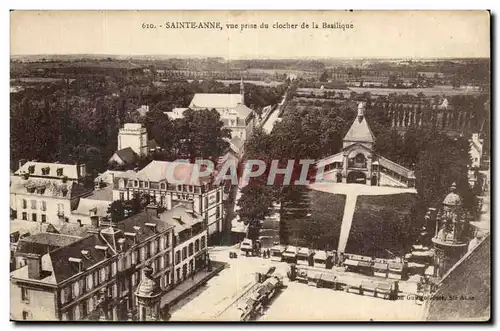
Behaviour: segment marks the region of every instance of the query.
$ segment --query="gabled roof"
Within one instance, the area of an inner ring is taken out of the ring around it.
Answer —
[[[210,109],[215,108],[236,108],[237,105],[243,103],[242,95],[238,94],[220,94],[202,93],[198,93],[194,95],[194,96],[188,108],[206,108]]]
[[[358,142],[373,143],[375,142],[375,138],[372,132],[367,123],[365,116],[357,117],[354,121],[344,138],[344,141],[353,142]]]
[[[243,104],[239,104],[235,107],[235,111],[238,113],[238,117],[245,119],[251,114],[252,114],[252,109],[249,108]]]
[[[386,158],[379,156],[378,159],[380,166],[381,166],[395,172],[404,177],[409,178],[415,178],[415,176],[414,171],[413,171],[398,164]]]
[[[124,163],[128,164],[132,164],[135,163],[138,159],[138,155],[134,152],[132,148],[128,147],[125,148],[117,151],[115,153]]]

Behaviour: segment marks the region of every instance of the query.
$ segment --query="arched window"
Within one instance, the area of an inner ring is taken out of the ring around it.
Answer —
[[[119,188],[122,189],[124,188],[125,184],[123,179],[120,179],[119,182]]]
[[[166,190],[166,184],[165,183],[161,183],[160,185],[160,189],[162,190]]]

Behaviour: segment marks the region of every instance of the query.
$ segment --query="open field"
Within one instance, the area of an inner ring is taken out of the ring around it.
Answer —
[[[415,203],[416,195],[411,193],[402,194],[371,196],[358,196],[356,208],[354,213],[352,225],[347,243],[346,252],[379,257],[391,257],[387,250],[401,257],[406,251],[406,246],[413,244],[412,235],[414,230],[409,217],[411,209]]]
[[[250,84],[263,86],[267,86],[274,87],[278,86],[282,84],[282,82],[274,81],[265,81],[249,80],[245,80],[244,83],[246,84]],[[223,83],[226,85],[237,84],[241,83],[240,82],[240,80],[216,80]]]
[[[338,242],[345,204],[345,195],[327,193],[308,189],[304,189],[304,192],[289,199],[282,207],[281,220],[282,226],[288,238],[288,244],[293,245],[306,247],[313,246],[319,249],[336,249]]]
[[[374,95],[388,95],[392,93],[403,94],[409,94],[416,95],[422,92],[425,96],[444,95],[448,96],[459,95],[479,95],[481,91],[471,88],[463,87],[456,89],[449,85],[442,86],[435,86],[431,88],[409,88],[405,89],[389,88],[376,88],[354,87],[350,87],[349,90],[361,94],[365,92],[369,92]]]

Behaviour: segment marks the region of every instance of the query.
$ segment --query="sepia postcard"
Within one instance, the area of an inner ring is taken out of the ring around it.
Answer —
[[[31,11],[13,10],[10,14],[10,320],[15,321],[103,321],[126,322],[247,321],[418,321],[490,321],[491,315],[490,159],[491,151],[490,11]]]

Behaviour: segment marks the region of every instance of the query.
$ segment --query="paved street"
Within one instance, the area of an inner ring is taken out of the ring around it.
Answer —
[[[225,269],[199,289],[181,301],[171,309],[171,321],[208,320],[238,321],[240,313],[234,303],[251,287],[255,280],[255,271],[264,269],[270,266],[276,266],[276,273],[283,275],[286,288],[275,298],[266,312],[259,320],[349,320],[367,320],[371,318],[375,320],[417,320],[422,307],[409,300],[392,301],[322,288],[311,287],[297,282],[289,282],[286,276],[288,269],[288,264],[257,257],[245,257],[240,255],[237,259],[229,259],[229,251],[239,251],[235,248],[228,248],[217,247],[217,250],[211,250],[210,255],[214,261],[223,261],[229,263],[230,267]]]

